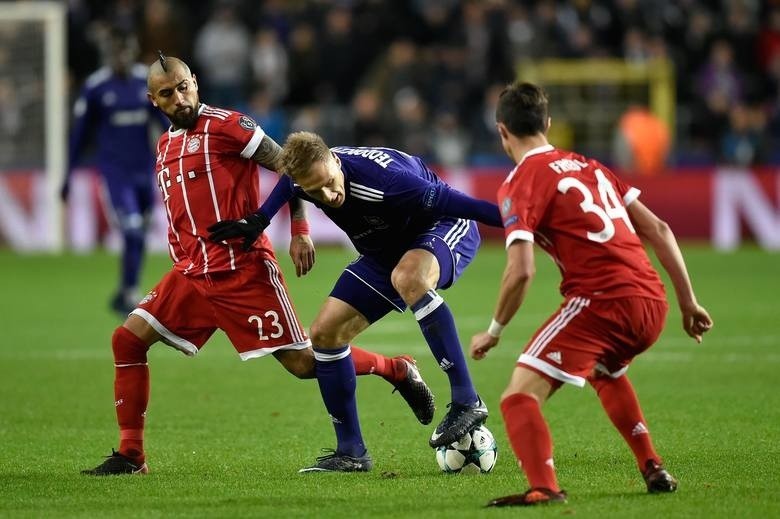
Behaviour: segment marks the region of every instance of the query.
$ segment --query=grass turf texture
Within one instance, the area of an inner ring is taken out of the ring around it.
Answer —
[[[437,397],[437,413],[431,426],[420,426],[399,396],[379,377],[361,377],[358,382],[359,407],[364,435],[376,463],[369,474],[297,474],[297,469],[313,462],[321,447],[334,447],[333,429],[321,403],[316,382],[295,380],[272,358],[241,362],[220,331],[193,360],[159,343],[149,352],[153,392],[147,419],[147,454],[152,473],[146,477],[88,478],[77,471],[95,465],[118,444],[113,405],[110,335],[119,321],[106,307],[116,279],[117,258],[107,255],[22,257],[0,251],[2,338],[0,350],[0,516],[169,517],[499,517],[520,511],[481,509],[487,499],[524,490],[526,485],[508,445],[497,401],[525,340],[559,303],[557,272],[547,257],[538,256],[538,272],[527,303],[505,332],[500,346],[481,362],[469,361],[475,382],[492,412],[488,424],[499,444],[499,460],[492,474],[470,477],[441,474],[427,440],[449,400],[446,378],[434,362],[410,313],[390,315],[361,336],[356,344],[391,355],[412,352]],[[681,484],[677,495],[648,496],[629,451],[608,421],[591,389],[564,388],[543,409],[552,429],[560,481],[570,495],[569,504],[521,512],[532,517],[778,517],[780,484],[780,394],[775,383],[780,365],[777,294],[780,290],[779,256],[748,248],[728,255],[690,245],[684,249],[700,299],[710,310],[717,324],[700,347],[683,335],[674,305],[663,337],[649,353],[639,358],[630,370],[658,449]],[[485,246],[457,286],[443,293],[457,319],[463,344],[489,323],[504,259],[503,249]],[[315,271],[297,280],[283,251],[280,255],[299,314],[308,325],[350,254],[339,249],[320,249]],[[166,257],[148,257],[143,286],[149,289],[170,265]]]

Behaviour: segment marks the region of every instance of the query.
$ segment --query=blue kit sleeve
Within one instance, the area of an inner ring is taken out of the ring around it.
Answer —
[[[424,208],[433,212],[449,216],[470,219],[495,227],[503,227],[502,219],[497,205],[487,201],[471,197],[444,184],[431,185],[424,199]]]
[[[68,167],[65,175],[69,176],[72,170],[77,164],[93,125],[96,114],[95,108],[88,89],[84,88],[74,106],[74,118],[69,141],[68,156]]]
[[[265,217],[270,221],[281,208],[291,199],[295,196],[295,191],[293,182],[289,176],[281,175],[279,180],[260,208],[258,208],[257,213]]]

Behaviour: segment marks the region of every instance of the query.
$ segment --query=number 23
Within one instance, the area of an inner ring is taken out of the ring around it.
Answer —
[[[269,327],[275,330],[269,335],[271,336],[264,335],[263,324],[263,320],[260,316],[252,315],[248,318],[248,322],[251,323],[255,322],[258,330],[258,335],[260,340],[265,340],[274,339],[282,336],[283,332],[283,327],[281,326],[277,312],[268,310],[263,316],[270,319]]]
[[[601,169],[596,169],[597,186],[603,207],[595,203],[593,195],[588,187],[578,179],[571,177],[563,178],[558,184],[558,191],[565,193],[571,188],[578,190],[583,195],[583,200],[580,204],[581,209],[586,213],[595,214],[603,223],[603,228],[597,232],[587,232],[588,239],[599,243],[603,243],[611,239],[615,233],[614,219],[622,219],[630,231],[635,234],[635,230],[631,222],[625,207],[618,197],[612,184],[606,177]]]

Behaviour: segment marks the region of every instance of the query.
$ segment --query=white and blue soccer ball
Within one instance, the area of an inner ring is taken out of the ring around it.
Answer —
[[[441,446],[436,449],[436,461],[443,472],[448,473],[473,474],[489,473],[495,465],[497,458],[497,446],[493,434],[484,424],[473,429],[458,441],[448,445]]]

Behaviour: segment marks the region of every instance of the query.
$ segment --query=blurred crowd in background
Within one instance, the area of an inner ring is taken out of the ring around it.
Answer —
[[[270,136],[281,142],[291,130],[319,131],[329,144],[382,145],[400,148],[441,165],[454,166],[505,162],[494,131],[494,105],[503,85],[515,78],[524,59],[613,57],[636,64],[663,57],[671,60],[675,73],[677,113],[669,161],[670,165],[779,163],[776,143],[780,140],[780,1],[742,0],[480,0],[264,0],[68,0],[68,62],[72,97],[88,75],[104,62],[100,46],[109,26],[117,26],[138,36],[143,63],[155,61],[157,49],[187,61],[198,78],[203,102],[244,111],[256,119]],[[610,164],[618,159],[602,150],[582,149],[575,147]]]

